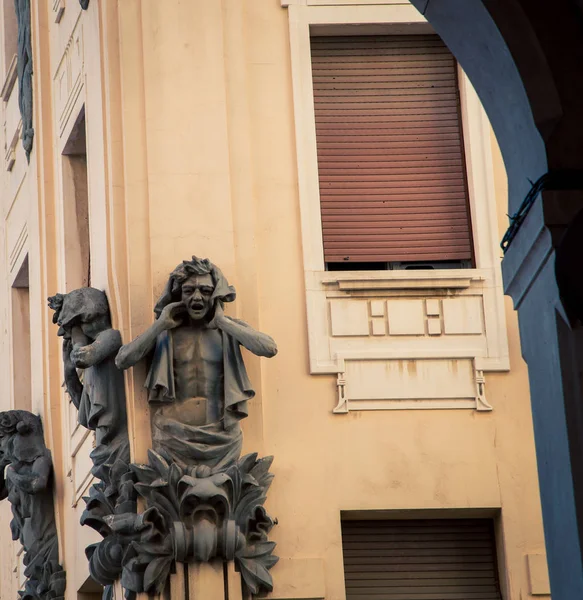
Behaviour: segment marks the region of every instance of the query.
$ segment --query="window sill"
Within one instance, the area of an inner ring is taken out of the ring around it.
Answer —
[[[483,281],[486,277],[477,270],[455,270],[400,271],[364,271],[340,272],[336,274],[329,272],[322,278],[321,283],[326,286],[331,288],[335,287],[341,291],[382,290],[416,289],[426,290],[449,289],[468,289],[474,281]]]

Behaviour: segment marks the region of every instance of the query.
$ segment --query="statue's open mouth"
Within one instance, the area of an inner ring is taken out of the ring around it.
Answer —
[[[192,487],[182,498],[181,512],[184,519],[193,523],[203,520],[207,520],[215,525],[218,524],[228,517],[229,511],[229,501],[225,491],[218,489],[209,479],[195,479],[196,492]]]
[[[220,517],[219,512],[216,508],[206,505],[195,508],[191,516],[192,522],[197,522],[202,520],[206,520],[216,525],[219,523]]]

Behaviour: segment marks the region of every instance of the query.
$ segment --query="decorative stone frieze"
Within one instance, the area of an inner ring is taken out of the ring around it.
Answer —
[[[51,454],[45,445],[41,421],[38,416],[23,410],[0,411],[0,499],[6,498],[11,503],[13,518],[10,524],[13,540],[19,540],[24,549],[24,575],[26,579],[23,590],[19,592],[21,600],[63,600],[67,579],[59,561],[57,531],[56,529],[52,486],[53,474]]]

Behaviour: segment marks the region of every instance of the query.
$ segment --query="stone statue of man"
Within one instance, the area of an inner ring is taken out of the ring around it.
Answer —
[[[255,393],[249,381],[240,350],[241,345],[257,356],[272,357],[278,352],[272,337],[255,330],[246,323],[223,315],[223,304],[235,300],[235,290],[227,282],[221,271],[207,259],[192,258],[174,269],[155,307],[156,321],[143,334],[121,348],[115,361],[120,370],[129,368],[146,356],[151,354],[151,364],[145,385],[150,391],[149,399],[154,410],[152,425],[154,450],[184,467],[194,464],[204,464],[216,470],[224,469],[238,459],[241,450],[242,438],[239,421],[248,415],[247,402]]]
[[[103,480],[105,470],[113,465],[118,459],[128,464],[130,459],[123,374],[115,366],[114,359],[122,344],[120,332],[112,328],[108,301],[104,292],[95,288],[83,287],[65,294],[57,294],[49,298],[49,305],[54,311],[53,321],[59,326],[57,334],[63,338],[63,356],[65,385],[72,401],[79,411],[78,421],[83,427],[96,431],[96,446],[91,455],[94,465],[91,473]],[[81,381],[78,372],[84,372]]]

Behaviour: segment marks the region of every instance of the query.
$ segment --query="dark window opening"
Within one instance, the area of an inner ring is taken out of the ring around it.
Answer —
[[[31,365],[32,360],[31,349],[30,317],[29,268],[28,254],[24,259],[11,288],[12,363],[13,389],[14,408],[31,411],[32,406]]]
[[[90,285],[90,241],[87,158],[85,112],[83,107],[73,127],[62,154],[62,166],[65,250],[65,288],[67,292],[78,288]]]
[[[332,271],[372,270],[426,270],[449,269],[465,269],[473,267],[471,261],[437,261],[399,262],[353,262],[349,261],[330,263],[326,263],[326,271]]]
[[[418,520],[342,520],[342,538],[346,594],[347,600],[361,600],[365,598],[421,600],[427,599],[454,600],[477,598],[484,600],[501,600],[493,522],[491,519],[422,519]]]

